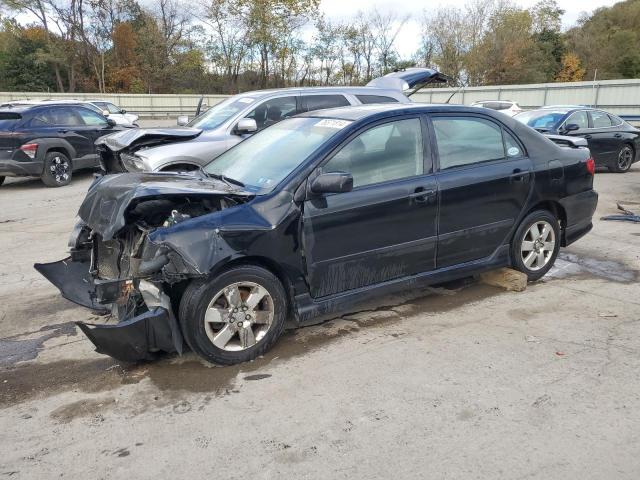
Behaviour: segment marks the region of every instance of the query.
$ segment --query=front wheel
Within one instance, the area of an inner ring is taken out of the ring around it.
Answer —
[[[535,281],[544,276],[552,267],[557,257],[560,246],[560,228],[557,218],[547,210],[538,210],[529,214],[522,222],[516,231],[511,246],[511,254],[513,267],[527,275],[529,281]]]
[[[216,364],[229,365],[252,360],[265,353],[275,343],[282,333],[287,315],[287,302],[285,290],[277,277],[264,268],[246,265],[232,268],[212,279],[204,281],[194,281],[186,289],[181,300],[179,314],[182,331],[186,341],[193,351],[205,359]]]
[[[72,164],[68,157],[60,152],[54,151],[48,153],[45,155],[43,172],[41,178],[42,182],[48,187],[59,187],[64,186],[70,183],[72,175]]]
[[[631,167],[633,163],[634,159],[635,153],[632,147],[628,145],[624,145],[620,150],[617,157],[616,161],[611,167],[611,171],[618,173],[626,173]]]

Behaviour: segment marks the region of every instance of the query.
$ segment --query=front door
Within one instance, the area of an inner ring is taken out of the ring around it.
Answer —
[[[533,184],[531,163],[522,146],[514,136],[493,120],[481,115],[436,115],[431,118],[438,151],[439,169],[437,176],[440,192],[440,208],[438,241],[436,265],[438,269],[489,257],[508,240],[508,235],[521,213]]]
[[[303,243],[309,284],[313,298],[322,297],[433,269],[435,257],[437,210],[436,197],[437,187],[430,160],[424,162],[428,144],[424,137],[424,123],[418,116],[375,125],[358,134],[347,143],[320,168],[322,172],[347,172],[353,174],[354,188],[351,192],[311,197],[305,201],[303,217]]]

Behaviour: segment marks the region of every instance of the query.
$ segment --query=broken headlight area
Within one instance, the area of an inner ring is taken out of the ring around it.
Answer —
[[[106,324],[76,323],[94,344],[97,351],[123,361],[149,360],[155,357],[158,352],[182,353],[183,340],[169,292],[179,290],[180,283],[199,274],[168,246],[151,242],[148,234],[159,229],[168,229],[188,220],[234,205],[234,199],[222,197],[172,197],[166,198],[146,199],[130,207],[126,212],[125,225],[113,238],[107,240],[82,221],[75,226],[69,241],[71,256],[59,262],[35,265],[36,269],[60,290],[64,297],[80,305],[105,314]]]

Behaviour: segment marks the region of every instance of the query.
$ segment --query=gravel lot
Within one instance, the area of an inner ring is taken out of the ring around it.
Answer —
[[[87,312],[62,299],[51,285],[33,270],[32,263],[63,259],[75,214],[91,179],[91,173],[78,174],[70,187],[47,189],[37,180],[8,180],[0,192],[0,476],[15,479],[62,478],[317,478],[634,479],[640,477],[640,225],[596,220],[593,232],[565,251],[552,274],[518,294],[474,283],[452,285],[383,300],[378,308],[286,334],[268,355],[250,364],[222,369],[204,364],[191,354],[140,365],[125,365],[96,353],[71,321],[89,319]],[[626,175],[599,173],[595,182],[601,198],[596,217],[614,212],[617,200],[640,212],[640,164]]]

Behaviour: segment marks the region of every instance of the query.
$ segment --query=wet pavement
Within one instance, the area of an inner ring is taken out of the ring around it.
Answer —
[[[72,322],[91,320],[91,313],[60,298],[51,286],[33,270],[32,263],[62,259],[76,210],[92,177],[83,173],[66,189],[47,189],[30,180],[10,180],[0,190],[0,337],[0,478],[200,478],[214,475],[224,478],[420,478],[637,478],[640,471],[640,290],[640,225],[596,220],[594,232],[562,252],[552,272],[522,293],[507,292],[468,280],[382,299],[362,311],[312,327],[287,332],[273,349],[257,361],[233,367],[212,367],[191,354],[163,356],[154,362],[127,364],[97,354]],[[595,185],[601,196],[596,218],[616,212],[615,202],[640,205],[640,166],[627,175],[598,174]]]

